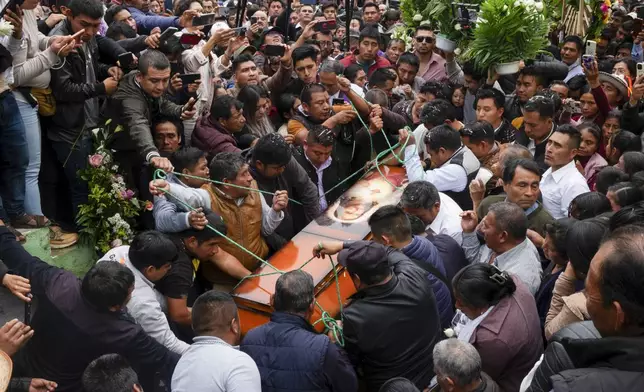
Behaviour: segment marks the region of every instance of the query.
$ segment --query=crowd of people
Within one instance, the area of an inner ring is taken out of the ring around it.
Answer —
[[[13,28],[0,39],[0,273],[3,285],[27,304],[26,321],[10,320],[0,330],[0,360],[13,363],[8,391],[173,392],[341,391],[345,392],[644,391],[644,125],[644,33],[638,3],[616,3],[600,38],[551,34],[552,42],[537,59],[523,59],[518,74],[500,75],[438,49],[432,23],[420,23],[408,40],[393,37],[403,23],[395,2],[355,3],[352,10],[330,0],[316,4],[265,0],[223,4],[210,0],[59,0],[53,3],[28,0],[5,9],[3,19]],[[381,164],[404,167],[408,180],[401,196],[369,212],[370,240],[340,242],[323,238],[310,251],[315,258],[335,257],[356,287],[327,335],[311,325],[318,290],[311,275],[299,269],[280,275],[271,294],[271,321],[242,335],[238,307],[230,291],[298,233],[338,202],[347,218],[360,202],[344,194],[368,171]],[[74,246],[83,227],[75,218],[89,199],[88,183],[77,174],[90,165],[95,127],[109,130],[108,144],[125,182],[138,199],[153,202],[153,210],[140,216],[133,241],[105,252],[82,278],[26,253],[20,229],[49,228],[51,248]],[[581,59],[590,40],[597,44],[594,56]],[[152,176],[158,169],[168,173],[163,180]]]

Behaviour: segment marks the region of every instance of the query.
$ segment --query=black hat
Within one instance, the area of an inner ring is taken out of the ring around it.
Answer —
[[[341,265],[346,267],[349,273],[359,275],[364,273],[368,274],[379,269],[388,264],[388,251],[386,246],[370,241],[354,241],[349,247],[342,250],[338,255],[338,261]]]

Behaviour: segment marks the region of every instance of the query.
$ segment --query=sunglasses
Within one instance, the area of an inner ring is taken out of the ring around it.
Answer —
[[[425,36],[426,37],[417,37],[415,38],[417,42],[421,43],[423,42],[430,43],[430,44],[434,42],[434,38],[433,37],[429,37]]]

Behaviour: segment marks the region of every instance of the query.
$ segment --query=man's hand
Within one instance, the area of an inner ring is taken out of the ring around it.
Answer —
[[[407,97],[411,99],[412,98],[414,97],[414,93],[412,87],[408,84],[406,84],[401,86],[401,89]]]
[[[643,76],[637,77],[634,84],[632,88],[632,93],[629,102],[631,106],[635,107],[638,103],[638,102],[644,95],[644,74]]]
[[[295,135],[290,134],[286,134],[288,135],[283,136],[285,140],[287,143],[292,145],[295,141]]]
[[[336,337],[333,332],[333,330],[330,330],[327,334],[328,337],[332,343],[337,343],[336,338]],[[343,325],[342,321],[340,320],[335,320],[335,322],[340,329],[342,329]]]
[[[31,302],[31,300],[28,296],[31,290],[30,282],[28,279],[21,276],[6,273],[2,280],[2,284],[11,291],[14,295],[20,299],[25,302]]]
[[[343,77],[338,77],[337,80],[338,87],[340,90],[341,91],[345,93],[348,93],[351,88],[351,83],[347,78]]]
[[[591,68],[586,68],[582,60],[582,67],[591,88],[595,88],[599,86],[600,86],[598,65],[596,59],[594,59],[590,67]]]
[[[469,191],[471,198],[475,205],[479,204],[483,199],[485,191],[485,186],[483,183],[480,179],[476,179],[472,181],[471,182],[469,186]]]
[[[371,134],[375,134],[379,132],[383,127],[384,125],[383,121],[381,117],[374,116],[370,116],[369,121],[370,122],[369,131]]]
[[[62,14],[51,13],[47,18],[45,21],[46,25],[50,28],[52,28],[58,24],[62,20],[66,19],[66,15]]]
[[[340,252],[343,248],[343,241],[323,241],[325,242],[320,242],[314,247],[313,252],[313,256],[319,258],[323,258],[327,255],[334,255]]]
[[[152,33],[144,41],[146,45],[150,48],[155,49],[159,47],[160,41],[160,33]]]
[[[544,239],[540,234],[533,230],[529,229],[527,231],[527,236],[530,240],[537,248],[541,248],[543,247]]]
[[[285,48],[284,56],[283,54],[280,59],[282,65],[287,67],[291,65],[292,61],[291,52],[290,46],[289,46],[285,44],[280,45]]]
[[[75,49],[75,40],[70,36],[56,36],[49,39],[49,46],[53,53],[54,53],[60,57],[66,57],[71,51]]]
[[[35,378],[31,380],[29,388],[29,392],[50,392],[55,390],[58,386],[55,382],[42,379]]]
[[[188,10],[183,12],[183,14],[179,17],[178,22],[179,25],[184,28],[188,27],[192,27],[192,21],[194,17],[198,15],[197,11],[195,10]]]
[[[261,35],[261,31],[262,29],[260,25],[256,23],[255,24],[251,24],[249,29],[247,31],[251,32],[253,34],[251,35],[257,36]]]
[[[123,72],[120,67],[116,66],[115,66],[108,68],[108,74],[116,80],[118,80],[117,81],[121,79],[123,75]]]
[[[349,123],[354,120],[357,116],[357,114],[352,110],[345,110],[338,113],[337,113],[333,116],[335,124],[345,124]]]
[[[157,196],[161,196],[165,195],[165,193],[170,191],[170,187],[169,183],[165,180],[161,179],[156,179],[158,180],[154,180],[149,183],[149,190],[152,195]],[[162,158],[160,159],[164,159],[166,158]],[[154,157],[153,160],[155,159]]]
[[[157,34],[161,34],[162,32],[160,28],[160,27],[156,26],[158,27],[155,27],[151,30],[150,35]]]
[[[172,164],[169,159],[162,157],[155,157],[151,158],[150,162],[155,168],[160,169],[166,172],[170,172],[174,171],[174,168]]]
[[[383,116],[383,112],[382,107],[378,104],[372,104],[368,107],[370,107],[370,116],[382,117]]]
[[[478,224],[478,218],[476,212],[471,210],[469,211],[465,211],[460,213],[461,221],[461,226],[464,233],[472,233],[476,228]]]
[[[315,33],[314,27],[317,22],[313,20],[303,28],[300,38],[304,41],[305,41],[312,38]]]
[[[193,228],[197,230],[203,230],[208,223],[206,216],[201,207],[197,209],[192,211],[188,215],[189,224]]]
[[[173,95],[175,94],[182,89],[183,86],[181,78],[179,77],[179,73],[175,73],[172,77],[168,88],[170,93]]]
[[[497,74],[495,69],[494,66],[491,66],[488,70],[487,81],[486,79],[486,84],[492,86],[499,78],[500,77],[499,74]]]
[[[194,82],[195,83],[188,84],[187,89],[186,89],[188,93],[194,94],[199,88],[201,83],[201,80],[199,79]]]
[[[215,46],[220,44],[223,43],[228,42],[232,39],[236,37],[236,33],[235,30],[229,29],[220,29],[213,33],[210,39],[213,43]]]
[[[21,322],[16,319],[13,319],[5,324],[0,330],[0,349],[6,353],[11,357],[33,336],[34,332],[30,327]]]
[[[16,8],[16,12],[14,12],[7,7],[4,17],[6,21],[13,25],[14,29],[12,35],[14,39],[20,40],[22,37],[23,13],[19,5]]]
[[[235,51],[242,46],[245,42],[245,38],[243,37],[236,36],[230,39],[229,39],[227,48],[225,53],[229,60],[233,57]]]
[[[401,145],[407,141],[406,147],[407,146],[414,146],[416,143],[414,134],[408,130],[404,128],[399,130],[399,143],[401,143]]]
[[[288,195],[287,191],[276,191],[273,197],[272,209],[277,212],[279,212],[283,210],[287,207],[288,203]]]
[[[106,90],[106,94],[109,96],[116,92],[118,85],[118,81],[112,77],[109,77],[103,81]]]
[[[186,120],[192,118],[193,118],[196,113],[196,105],[195,107],[196,99],[193,97],[191,97],[186,105],[185,104],[182,110],[181,117],[182,120]]]

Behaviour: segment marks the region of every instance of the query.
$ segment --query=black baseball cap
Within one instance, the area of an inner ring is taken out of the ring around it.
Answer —
[[[338,261],[342,266],[346,267],[349,273],[358,275],[371,273],[380,269],[388,265],[388,251],[386,246],[370,241],[355,241],[348,247],[343,249],[338,255]]]

